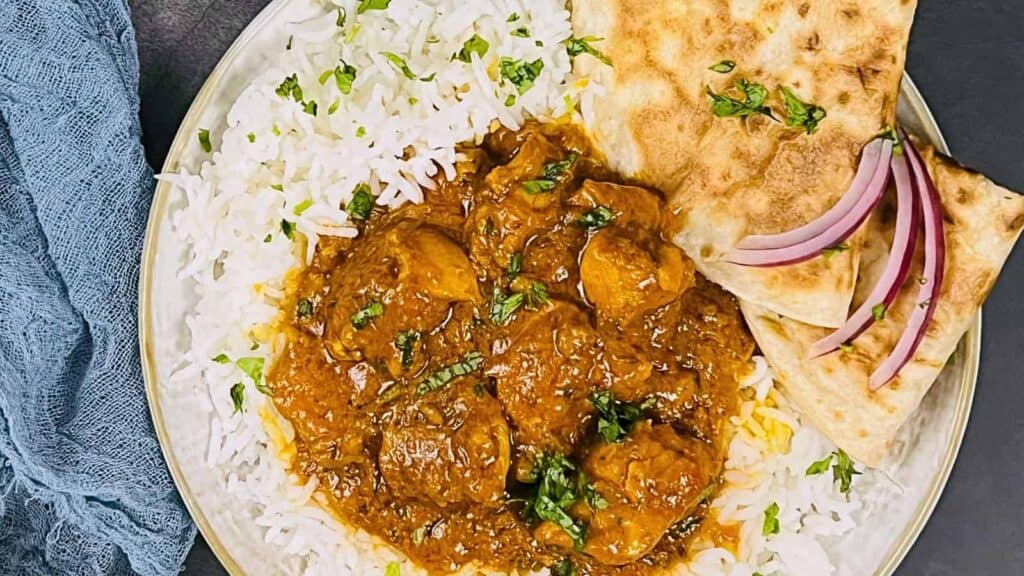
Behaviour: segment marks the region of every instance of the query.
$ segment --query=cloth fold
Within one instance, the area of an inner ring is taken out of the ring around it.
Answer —
[[[137,349],[136,296],[140,251],[154,181],[140,143],[137,55],[128,7],[123,0],[0,0],[0,574],[53,575],[127,574],[160,575],[177,573],[196,533],[167,472],[148,414]]]

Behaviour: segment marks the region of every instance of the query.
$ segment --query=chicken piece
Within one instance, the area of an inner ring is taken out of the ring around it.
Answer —
[[[332,276],[332,297],[326,322],[325,342],[333,358],[351,361],[365,360],[385,362],[393,375],[401,374],[400,353],[394,343],[397,334],[411,332],[426,333],[446,320],[452,302],[482,302],[472,266],[460,247],[438,229],[403,220],[384,232],[368,237],[365,242]]]
[[[407,289],[449,302],[466,301],[480,301],[480,294],[473,268],[467,256],[458,245],[440,231],[408,222],[403,222],[391,229],[387,235],[390,252],[395,257],[399,267],[398,279]]]
[[[384,429],[379,458],[380,470],[392,493],[400,497],[432,503],[442,508],[469,503],[494,506],[503,505],[506,477],[510,463],[510,431],[497,400],[485,391],[476,392],[474,379],[466,377],[451,383],[445,388],[413,399],[397,408],[392,419]]]
[[[588,180],[584,181],[581,187],[568,201],[570,205],[589,209],[599,206],[604,206],[616,214],[616,225],[624,227],[637,227],[654,231],[659,230],[661,223],[663,202],[655,193],[643,188]]]
[[[589,451],[582,464],[582,470],[597,491],[609,504],[602,510],[583,508],[589,525],[584,552],[605,565],[622,565],[634,561],[651,551],[668,529],[691,514],[706,495],[705,491],[721,470],[722,462],[711,446],[697,439],[677,434],[671,426],[642,422],[637,424],[623,442],[615,444],[600,442]]]
[[[498,397],[514,428],[516,446],[521,449],[515,468],[516,477],[522,479],[529,475],[535,458],[543,452],[570,453],[586,429],[594,410],[588,396],[596,387],[593,381],[599,348],[598,336],[590,325],[588,316],[575,305],[560,301],[554,301],[541,310],[527,313],[513,325],[513,332],[506,349],[492,359],[488,374],[496,379]]]
[[[675,246],[658,242],[653,252],[644,248],[618,228],[608,228],[599,232],[592,237],[582,256],[580,271],[585,294],[601,315],[621,325],[628,324],[644,313],[670,303],[695,284],[695,265]]]
[[[533,133],[523,142],[515,156],[508,164],[495,168],[485,179],[496,200],[500,202],[510,199],[538,210],[549,208],[558,203],[561,189],[569,182],[573,181],[573,171],[576,155],[570,158],[570,153],[564,151],[539,133]]]

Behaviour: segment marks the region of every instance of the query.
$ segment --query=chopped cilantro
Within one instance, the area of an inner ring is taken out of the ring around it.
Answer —
[[[200,129],[198,133],[198,138],[200,145],[204,152],[209,153],[212,151],[212,145],[210,139],[210,135],[209,130],[205,129]]]
[[[347,14],[344,8],[338,8],[337,12],[336,25],[337,27],[341,28],[345,26],[347,19]]]
[[[222,353],[211,359],[215,362],[222,364],[226,364],[231,363],[230,359],[226,354]]]
[[[520,293],[506,294],[501,288],[496,286],[493,291],[491,308],[490,309],[490,317],[493,323],[497,325],[506,325],[510,320],[518,308],[522,306],[524,299],[524,295]]]
[[[294,239],[295,224],[286,220],[281,220],[281,227],[282,231],[289,240]]]
[[[850,492],[853,476],[862,474],[862,472],[857,471],[852,460],[843,450],[839,449],[834,453],[836,457],[835,462],[832,468],[834,481],[840,482],[840,492],[846,494]]]
[[[731,60],[723,60],[708,68],[710,70],[718,73],[725,74],[730,73],[735,69],[736,63]]]
[[[570,58],[574,58],[582,54],[588,54],[607,65],[612,67],[612,61],[601,52],[592,46],[592,43],[603,41],[603,38],[591,36],[587,36],[582,38],[570,37],[566,42],[567,51]]]
[[[819,124],[827,115],[826,111],[822,108],[814,104],[805,102],[800,99],[788,88],[784,86],[780,88],[786,110],[786,125],[790,127],[803,127],[808,135],[813,134],[817,129]]]
[[[284,79],[275,91],[276,94],[282,98],[288,99],[290,97],[296,102],[303,102],[303,92],[297,78],[297,74],[292,74]]]
[[[570,152],[566,159],[561,161],[546,164],[544,167],[544,175],[546,179],[554,180],[560,177],[575,163],[579,156],[574,152]]]
[[[387,564],[385,569],[384,576],[401,576],[401,564],[396,561],[392,561]],[[373,0],[362,0],[365,2]]]
[[[525,301],[529,308],[535,309],[550,303],[550,298],[546,285],[537,280],[531,282],[524,295]]]
[[[276,191],[282,192],[285,190],[284,189],[283,185],[279,184],[273,184],[275,185],[270,185],[270,188]]]
[[[725,94],[716,94],[708,87],[706,92],[711,101],[713,114],[718,118],[734,117],[741,118],[757,114],[762,114],[773,118],[771,110],[765,104],[768,93],[767,89],[761,84],[749,82],[744,79],[740,79],[735,82],[736,89],[745,96],[743,101],[739,100]]]
[[[417,80],[417,75],[413,72],[404,58],[392,52],[381,52],[392,64],[397,69],[408,79],[413,80]],[[431,81],[436,75],[436,73],[428,76],[420,77],[419,80],[426,82]]]
[[[598,411],[599,415],[597,431],[604,441],[608,443],[621,443],[636,423],[644,418],[644,413],[654,405],[654,399],[650,398],[641,404],[636,405],[616,400],[612,393],[607,391],[591,394],[591,402]]]
[[[780,509],[777,503],[774,502],[764,510],[764,519],[762,528],[762,532],[764,536],[779,534],[780,530],[780,523],[778,519],[778,514]]]
[[[462,360],[454,364],[446,366],[435,372],[419,383],[416,389],[417,393],[422,395],[440,388],[447,384],[455,378],[469,374],[475,371],[481,367],[484,360],[483,356],[477,352],[471,352],[465,356]]]
[[[395,342],[396,348],[400,351],[401,365],[404,369],[412,366],[414,351],[414,345],[420,338],[420,333],[411,329],[410,331],[400,332],[396,337]]]
[[[528,195],[535,195],[546,192],[550,192],[556,187],[556,183],[554,181],[545,179],[541,179],[537,180],[530,180],[523,182],[523,188]]]
[[[822,254],[826,260],[839,253],[847,251],[849,249],[849,245],[845,243],[840,243],[832,247],[824,250],[823,250]]]
[[[309,101],[303,103],[303,111],[310,115],[316,116],[318,106],[315,101]]]
[[[251,132],[247,134],[247,138],[250,143],[255,143],[256,139],[256,137],[255,133]]]
[[[269,233],[264,237],[263,242],[265,243],[269,243],[271,242],[273,237],[271,233],[270,235]]]
[[[457,60],[467,63],[472,62],[472,55],[475,54],[481,59],[487,54],[490,45],[487,41],[475,33],[473,36],[464,43],[461,49],[455,56]]]
[[[294,207],[293,212],[295,215],[300,216],[313,205],[313,201],[310,199],[306,199],[298,204]]]
[[[341,59],[341,64],[333,70],[333,74],[337,87],[342,94],[349,95],[352,90],[352,86],[357,76],[357,69]]]
[[[509,94],[506,98],[504,104],[506,107],[510,107],[514,106],[517,100],[516,95],[514,94]]]
[[[806,469],[806,476],[813,476],[822,474],[828,470],[834,456],[834,454],[829,454],[823,459],[813,463]]]
[[[507,275],[509,282],[513,281],[520,275],[522,268],[522,260],[523,256],[521,252],[516,251],[510,258],[507,270]]]
[[[366,136],[366,131],[367,133],[365,126],[359,126],[355,132],[355,136],[358,138],[362,138]]]
[[[877,321],[882,321],[886,318],[887,307],[884,303],[880,303],[873,306],[871,310],[873,318]]]
[[[571,475],[575,470],[573,464],[562,455],[543,455],[537,462],[531,474],[532,479],[530,483],[536,485],[536,491],[527,500],[522,514],[527,520],[538,521],[549,521],[558,525],[570,536],[577,550],[582,549],[586,538],[587,526],[571,517],[568,512],[581,497],[579,483],[572,480]]]
[[[511,35],[516,37],[525,38],[529,38],[531,35],[529,29],[525,27],[519,27],[512,31]]]
[[[531,62],[525,62],[522,60],[514,60],[508,57],[502,57],[499,65],[501,77],[514,85],[520,95],[524,94],[534,86],[534,82],[540,75],[544,67],[544,63],[542,59],[538,59]]]
[[[230,395],[234,408],[234,413],[242,411],[243,407],[245,392],[245,387],[243,383],[239,382],[231,386]]]
[[[296,315],[300,318],[304,318],[308,317],[312,315],[314,311],[314,306],[313,301],[307,298],[303,298],[298,301],[296,311]]]
[[[506,19],[506,22],[510,23],[518,21],[520,19],[520,15],[519,14],[514,12]]]
[[[371,215],[374,203],[374,198],[368,185],[364,183],[356,187],[351,200],[346,207],[346,211],[353,220],[367,220]]]
[[[332,103],[328,109],[328,115],[333,115],[338,109],[340,105],[340,99],[336,98]]]
[[[577,223],[584,228],[594,230],[602,229],[606,227],[616,218],[616,214],[603,205],[599,205],[584,214]]]
[[[353,314],[350,318],[351,324],[356,330],[360,330],[366,327],[371,323],[372,319],[383,314],[384,309],[383,304],[377,301],[372,301]]]
[[[357,9],[357,14],[362,14],[370,10],[385,10],[389,7],[391,0],[360,0]]]

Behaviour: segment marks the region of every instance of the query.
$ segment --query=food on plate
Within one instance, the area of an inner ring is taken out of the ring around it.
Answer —
[[[881,464],[900,426],[914,412],[973,321],[1024,226],[1024,198],[959,165],[927,146],[920,151],[941,198],[945,228],[945,272],[932,320],[915,355],[888,386],[872,392],[868,380],[902,335],[909,316],[933,303],[921,297],[924,246],[918,246],[907,280],[891,305],[875,309],[876,321],[861,335],[833,352],[810,359],[813,344],[831,331],[788,319],[747,301],[741,304],[749,325],[786,394],[817,428],[857,460],[873,467]],[[865,302],[876,281],[884,274],[896,225],[895,206],[885,205],[867,225],[864,252],[854,308]]]
[[[821,576],[881,566],[884,527],[911,525],[923,492],[943,477],[934,461],[923,476],[905,460],[878,472],[895,437],[937,377],[989,290],[1024,224],[1024,200],[911,140],[895,123],[896,103],[914,2],[835,5],[796,0],[777,2],[534,0],[512,8],[505,2],[318,0],[289,2],[278,50],[219,120],[203,115],[186,162],[166,179],[177,193],[171,227],[189,252],[177,276],[189,283],[188,347],[170,382],[203,383],[209,392],[210,438],[206,459],[241,519],[254,522],[291,570],[308,574],[532,573]],[[910,444],[944,424],[905,429]]]
[[[854,235],[830,259],[819,258],[784,268],[755,268],[729,263],[727,256],[746,235],[783,233],[805,224],[835,205],[854,178],[862,147],[895,121],[896,103],[915,2],[892,3],[875,0],[846,5],[798,0],[767,2],[577,0],[573,5],[574,33],[604,38],[601,49],[616,65],[609,68],[587,59],[576,62],[578,74],[592,74],[608,92],[596,106],[588,128],[616,171],[666,191],[678,216],[676,242],[693,258],[702,274],[741,298],[803,322],[837,329],[845,322],[857,275],[863,235]]]
[[[667,238],[662,198],[647,189],[616,184],[580,130],[567,124],[531,124],[519,131],[499,130],[480,147],[464,149],[453,180],[439,179],[421,203],[372,213],[356,238],[322,239],[311,265],[295,279],[285,309],[289,311],[288,344],[266,379],[276,408],[296,429],[294,469],[322,485],[329,506],[345,520],[382,538],[433,571],[446,572],[470,563],[494,569],[552,566],[567,560],[586,574],[652,573],[686,557],[686,535],[701,521],[722,473],[729,440],[730,417],[737,415],[739,380],[747,373],[753,345],[734,298],[696,273],[693,263]]]

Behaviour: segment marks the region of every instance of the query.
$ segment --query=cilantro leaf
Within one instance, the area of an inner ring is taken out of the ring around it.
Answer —
[[[358,186],[355,190],[352,198],[346,207],[346,211],[353,220],[367,220],[371,215],[374,203],[374,198],[368,185],[364,183]]]
[[[294,239],[295,224],[286,220],[281,220],[281,227],[282,231],[288,239]]]
[[[492,295],[492,302],[490,310],[490,317],[493,323],[497,325],[507,325],[513,315],[523,303],[524,295],[520,293],[506,294],[501,288],[496,286]]]
[[[507,269],[507,275],[509,282],[513,281],[520,275],[522,268],[522,259],[523,257],[522,252],[515,252],[511,257]]]
[[[416,390],[418,394],[422,395],[441,388],[455,378],[469,374],[477,370],[482,366],[484,359],[482,355],[477,352],[471,352],[465,356],[462,360],[454,364],[443,367],[429,376],[418,384]]]
[[[400,353],[400,360],[402,368],[407,368],[412,365],[414,356],[415,344],[420,338],[420,333],[414,330],[401,332],[396,336],[395,345]]]
[[[464,43],[460,51],[456,54],[455,58],[460,61],[467,63],[472,62],[472,55],[476,54],[481,60],[487,53],[491,44],[477,34],[475,34]]]
[[[212,146],[210,138],[210,134],[209,130],[205,129],[200,129],[198,132],[198,138],[200,145],[204,152],[209,153],[212,151]]]
[[[610,59],[590,44],[605,40],[602,38],[591,36],[587,36],[582,38],[570,37],[566,42],[567,52],[571,59],[583,54],[588,54],[605,64],[609,66],[613,65]]]
[[[616,218],[616,214],[602,204],[587,212],[579,219],[578,224],[583,227],[592,230],[598,230],[606,227]]]
[[[591,394],[591,401],[599,413],[597,432],[606,443],[621,443],[636,423],[644,418],[644,414],[653,404],[653,398],[639,405],[635,405],[617,400],[609,390]]]
[[[391,0],[360,0],[357,10],[357,14],[362,14],[370,10],[385,10],[389,7]]]
[[[371,301],[356,312],[350,318],[352,326],[357,330],[363,329],[371,323],[372,319],[378,317],[383,314],[384,309],[383,304],[377,301]]]
[[[749,82],[744,79],[738,79],[735,84],[736,89],[745,96],[743,101],[724,94],[717,94],[707,87],[706,92],[711,101],[712,111],[715,116],[721,118],[734,117],[741,118],[751,116],[755,114],[763,114],[773,119],[772,111],[765,104],[768,93],[767,89],[761,84]]]
[[[234,413],[242,411],[244,402],[245,392],[245,387],[243,383],[240,382],[233,385],[230,390],[230,396],[233,403]]]
[[[304,318],[312,316],[314,310],[314,306],[313,301],[307,298],[303,298],[298,301],[296,309],[296,315],[300,318]]]
[[[731,72],[735,69],[736,65],[735,61],[729,60],[723,60],[709,67],[709,70],[713,71],[717,73],[726,74]]]
[[[808,135],[813,134],[818,128],[819,123],[826,118],[827,114],[824,109],[814,104],[805,102],[800,99],[788,88],[784,86],[780,88],[786,110],[786,125],[790,127],[803,127]]]
[[[569,516],[568,511],[581,497],[578,482],[573,482],[570,475],[575,471],[574,465],[561,455],[543,455],[538,460],[531,474],[531,484],[537,485],[535,491],[527,500],[522,514],[527,520],[538,521],[549,521],[558,525],[569,535],[577,550],[582,549],[587,531],[586,525]]]
[[[834,453],[836,457],[835,463],[832,468],[834,481],[840,482],[840,493],[847,494],[851,489],[852,480],[854,476],[863,474],[857,471],[852,460],[843,450],[839,449]]]
[[[520,95],[524,94],[531,89],[534,85],[535,80],[539,77],[544,67],[544,63],[542,59],[538,59],[531,62],[525,62],[522,60],[514,60],[508,57],[502,57],[499,66],[501,77],[514,85]]]
[[[871,310],[874,320],[879,322],[885,320],[887,310],[887,306],[883,303],[880,303],[873,306]]]
[[[813,463],[806,469],[806,476],[813,476],[822,474],[828,470],[834,456],[834,454],[829,454],[823,459]]]
[[[381,52],[391,63],[397,69],[408,79],[413,80],[417,80],[417,75],[413,72],[404,58],[392,52]],[[431,81],[436,75],[436,73],[428,76],[420,77],[419,80],[426,82]]]
[[[539,179],[537,180],[529,180],[523,182],[523,188],[528,195],[535,195],[552,191],[556,187],[556,183],[554,181],[545,179]]]
[[[777,503],[774,502],[764,510],[764,519],[762,529],[763,536],[768,536],[778,534],[780,533],[780,523],[778,519],[778,514],[780,509]]]

